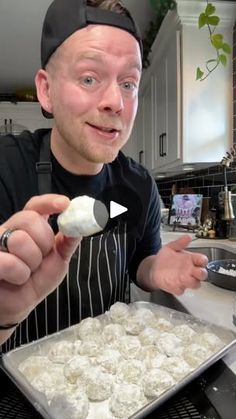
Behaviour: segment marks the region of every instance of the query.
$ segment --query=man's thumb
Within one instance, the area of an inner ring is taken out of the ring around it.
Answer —
[[[177,251],[181,251],[185,249],[191,242],[192,241],[192,237],[189,235],[184,235],[179,238],[175,240],[168,243],[167,246],[173,250]]]

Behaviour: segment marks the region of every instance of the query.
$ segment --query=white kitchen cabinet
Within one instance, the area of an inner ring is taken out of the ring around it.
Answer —
[[[6,118],[8,124],[11,119],[13,124],[17,124],[21,125],[25,127],[29,130],[33,132],[35,130],[39,128],[50,128],[52,125],[52,120],[45,118],[42,114],[40,104],[37,102],[20,102],[16,103],[6,102],[0,102],[0,124],[1,128],[4,124]]]
[[[205,7],[205,2],[178,0],[177,11],[172,11],[168,13],[163,22],[152,48],[150,67],[144,71],[140,91],[145,104],[143,114],[137,116],[142,118],[145,143],[145,164],[155,177],[160,172],[178,173],[190,165],[197,169],[219,163],[233,144],[233,116],[232,61],[230,56],[226,67],[221,66],[205,80],[201,82],[195,80],[197,66],[203,67],[205,62],[210,58],[214,57],[214,51],[210,43],[207,29],[198,30],[197,19],[200,13]],[[228,43],[232,44],[233,25],[236,17],[236,4],[232,2],[217,3],[217,10],[221,18],[220,31]]]
[[[144,138],[144,163],[146,167],[151,171],[154,167],[154,158],[152,150],[154,141],[155,130],[154,111],[154,96],[155,92],[154,88],[155,84],[155,78],[151,75],[143,93],[142,100],[143,111],[141,116],[142,118],[143,129],[142,131]]]
[[[158,62],[155,74],[154,113],[155,132],[153,140],[154,160],[153,169],[162,167],[168,164],[176,162],[181,158],[180,147],[180,119],[178,114],[179,110],[179,104],[181,88],[180,81],[180,31],[175,31],[168,43],[168,47]]]

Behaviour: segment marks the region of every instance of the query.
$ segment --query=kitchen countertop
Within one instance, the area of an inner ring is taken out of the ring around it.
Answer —
[[[200,288],[196,290],[187,289],[181,296],[174,296],[190,314],[210,322],[230,329],[236,332],[236,327],[233,323],[233,315],[236,315],[236,292],[224,289],[207,282],[203,282]],[[214,247],[223,248],[236,254],[236,241],[231,241],[227,239],[203,239],[199,238],[190,243],[189,247]],[[230,368],[236,375],[236,348],[223,358],[225,362]],[[166,232],[162,231],[162,239],[163,245],[171,241],[176,239],[186,233],[174,232]],[[194,240],[195,235],[191,234]]]
[[[191,289],[186,290],[181,296],[173,296],[191,315],[232,330],[236,332],[236,327],[233,323],[233,314],[236,315],[236,292],[224,289],[207,282],[203,282],[200,288],[195,290]],[[236,241],[231,241],[227,239],[205,239],[199,238],[195,240],[195,234],[190,234],[193,240],[188,247],[214,247],[223,248],[232,252],[236,253]],[[164,245],[184,235],[187,232],[178,232],[162,231],[161,234],[163,246]],[[151,293],[148,293],[134,287],[131,293],[132,299],[150,301],[151,299]],[[224,359],[226,363],[236,375],[236,349],[229,353]]]

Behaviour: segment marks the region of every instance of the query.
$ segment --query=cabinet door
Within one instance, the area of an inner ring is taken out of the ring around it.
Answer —
[[[180,45],[179,32],[177,31],[169,42],[165,52],[162,57],[158,62],[155,74],[155,127],[154,150],[154,169],[164,168],[168,165],[174,163],[181,158],[180,129],[180,97],[181,93],[180,78]]]
[[[151,75],[149,80],[143,93],[143,98],[142,102],[143,110],[142,114],[143,118],[143,125],[144,143],[145,167],[150,171],[154,169],[154,160],[153,151],[155,123],[154,122],[154,88],[155,80],[153,76]]]

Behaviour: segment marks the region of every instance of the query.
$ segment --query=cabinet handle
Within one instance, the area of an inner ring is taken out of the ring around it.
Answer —
[[[167,146],[166,141],[166,133],[163,133],[162,136],[162,155],[163,157],[167,156],[167,149],[166,144]],[[164,138],[165,140],[165,152],[164,149]]]
[[[159,137],[159,156],[162,157],[163,153],[162,155],[163,151],[163,146],[162,135],[164,134],[160,134]]]
[[[142,164],[143,164],[143,157],[144,151],[142,150],[140,151],[139,152],[139,163]]]

